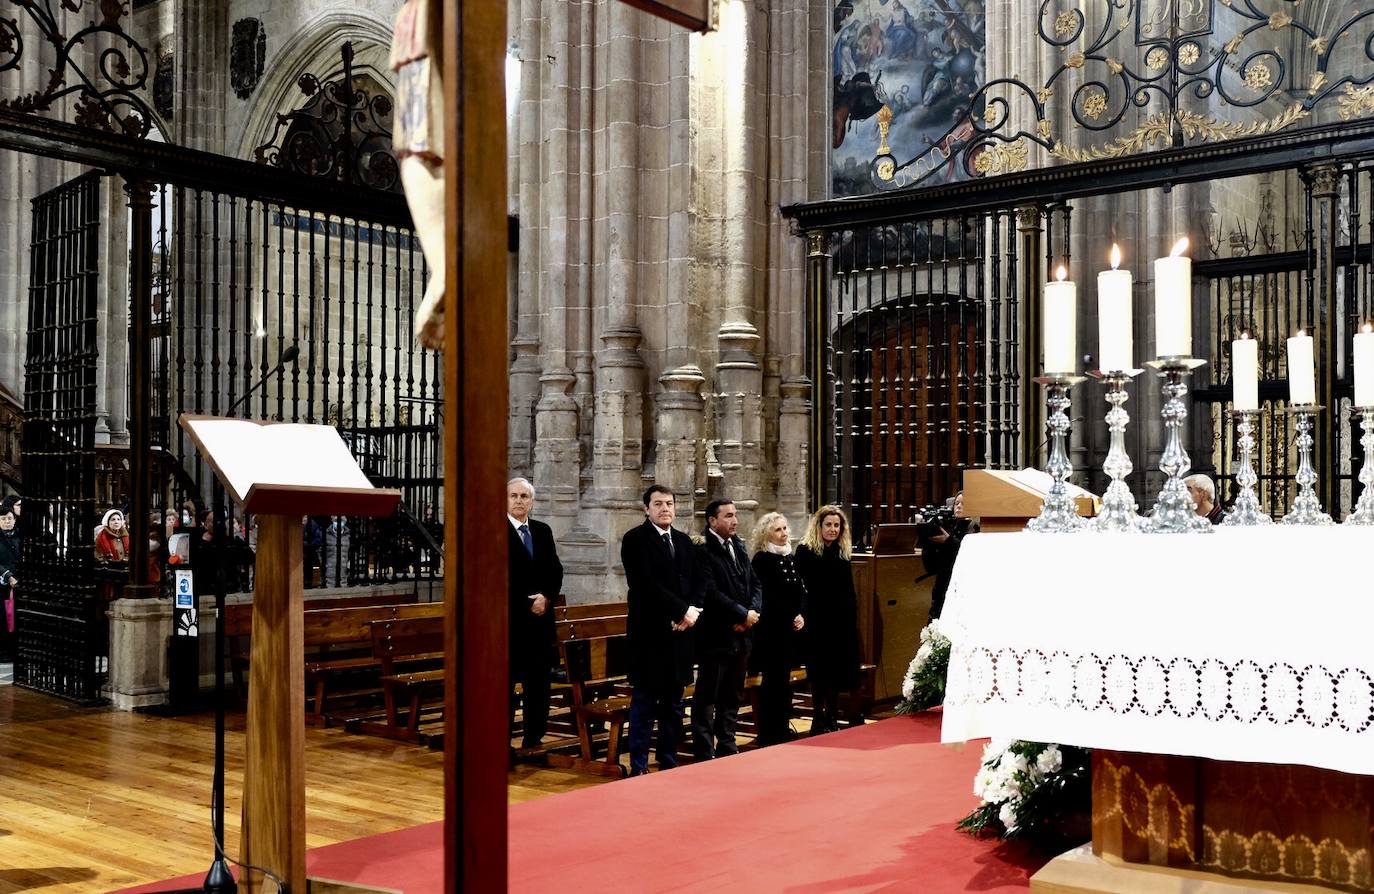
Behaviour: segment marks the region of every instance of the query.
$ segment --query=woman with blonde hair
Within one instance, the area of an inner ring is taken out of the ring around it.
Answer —
[[[821,506],[811,518],[806,535],[796,551],[796,564],[808,596],[807,678],[812,692],[815,714],[812,735],[838,730],[839,693],[857,687],[860,666],[857,621],[857,599],[850,563],[852,549],[850,528],[846,515],[838,505]]]
[[[790,674],[801,658],[800,635],[805,623],[807,595],[792,553],[788,521],[780,512],[770,512],[760,519],[753,532],[752,543],[754,553],[752,564],[763,591],[762,612],[755,628],[754,663],[761,673],[757,745],[767,745],[790,740],[791,689]]]

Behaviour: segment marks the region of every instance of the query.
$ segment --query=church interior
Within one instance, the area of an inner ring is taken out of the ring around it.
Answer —
[[[1374,524],[1374,9],[1339,0],[0,0],[0,794],[0,894],[691,891],[1108,894],[1374,893],[1374,656],[1362,634]]]

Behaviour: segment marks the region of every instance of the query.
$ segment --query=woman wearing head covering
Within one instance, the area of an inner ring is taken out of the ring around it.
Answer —
[[[96,561],[121,563],[127,561],[129,553],[129,534],[126,528],[124,514],[115,508],[105,513],[95,539]]]
[[[851,538],[847,517],[837,505],[822,506],[812,517],[805,536],[796,551],[796,564],[807,592],[807,678],[813,697],[815,716],[812,734],[838,730],[839,692],[852,690],[858,685],[860,660],[857,621],[857,598],[850,564]]]
[[[763,590],[763,608],[755,630],[754,657],[762,676],[760,689],[757,745],[768,745],[790,739],[791,692],[790,675],[802,655],[799,641],[807,608],[807,593],[797,569],[791,548],[788,522],[782,514],[774,512],[763,515],[756,527],[751,541],[754,553],[752,563]]]
[[[17,570],[20,554],[20,545],[13,502],[7,498],[0,506],[0,603],[3,603],[4,612],[0,619],[0,656],[11,657],[10,638],[14,630],[14,589],[18,582]]]

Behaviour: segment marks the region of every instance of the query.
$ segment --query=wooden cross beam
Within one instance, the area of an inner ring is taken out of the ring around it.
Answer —
[[[621,0],[626,4],[694,31],[703,32],[714,30],[716,23],[715,15],[717,11],[719,0]]]

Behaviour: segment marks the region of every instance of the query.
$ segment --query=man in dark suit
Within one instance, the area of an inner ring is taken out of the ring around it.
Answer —
[[[694,756],[700,760],[736,754],[735,722],[744,687],[751,640],[749,630],[758,622],[762,608],[762,587],[753,570],[746,546],[737,535],[738,523],[737,509],[731,500],[721,499],[707,505],[705,542],[698,548],[707,571],[706,605],[696,628],[698,671],[691,712]]]
[[[683,694],[685,685],[691,681],[694,654],[692,630],[705,606],[706,573],[689,536],[670,527],[675,517],[675,494],[666,486],[654,485],[644,493],[645,522],[627,532],[622,539],[621,557],[627,580],[629,677],[632,689],[628,742],[632,776],[646,773],[655,720],[658,724],[657,759],[660,770],[677,766],[677,748],[684,716]]]
[[[529,517],[534,501],[534,488],[525,478],[515,478],[507,483],[508,515],[509,621],[511,706],[512,724],[515,708],[514,683],[520,682],[523,693],[523,749],[536,748],[546,732],[549,711],[551,650],[554,637],[554,600],[561,590],[563,571],[550,527]]]

